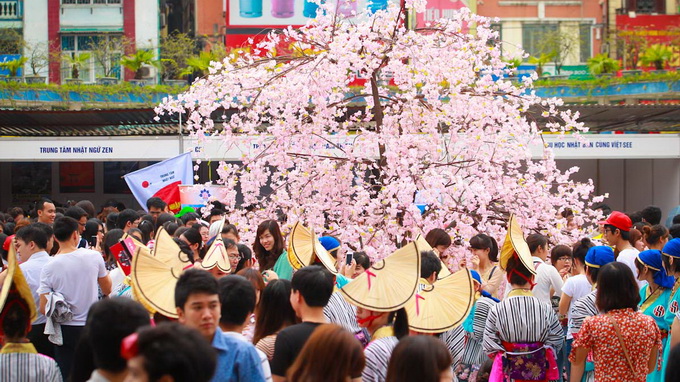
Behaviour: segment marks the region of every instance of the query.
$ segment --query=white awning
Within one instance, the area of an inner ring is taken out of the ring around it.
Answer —
[[[211,160],[240,161],[245,151],[256,150],[254,138],[243,137],[239,143],[227,147],[221,138],[207,138],[203,145],[197,146],[196,141],[188,137],[166,136],[114,136],[106,137],[0,137],[0,161],[8,162],[27,161],[155,161],[169,158],[191,149],[196,159]],[[583,134],[583,142],[572,136],[561,137],[551,134],[544,134],[545,143],[554,150],[556,159],[631,159],[680,158],[680,134]],[[535,158],[541,158],[541,146],[531,148]]]

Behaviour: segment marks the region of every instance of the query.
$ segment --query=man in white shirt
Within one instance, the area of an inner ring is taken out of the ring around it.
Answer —
[[[630,230],[633,226],[630,218],[624,213],[617,211],[613,211],[606,220],[599,223],[604,224],[604,238],[610,246],[614,247],[618,254],[616,261],[626,264],[633,272],[637,280],[638,271],[635,262],[639,251],[631,245],[629,241],[630,235]],[[644,282],[638,280],[638,287],[644,286]]]
[[[54,348],[52,344],[44,333],[46,319],[44,315],[39,312],[40,297],[38,291],[40,284],[40,276],[43,268],[51,259],[47,252],[48,243],[52,235],[52,229],[49,225],[42,223],[35,223],[22,228],[17,232],[15,237],[19,266],[25,278],[32,293],[38,314],[37,319],[33,322],[31,330],[27,337],[33,344],[38,352],[47,356],[54,357]]]
[[[73,316],[71,321],[61,323],[63,342],[62,346],[55,346],[55,359],[59,365],[65,380],[69,378],[75,349],[85,324],[90,306],[98,300],[98,285],[105,296],[111,292],[112,283],[101,254],[95,251],[77,247],[80,239],[78,228],[79,224],[74,218],[64,217],[55,220],[53,227],[55,240],[59,243],[59,252],[42,268],[39,291],[40,297],[40,312],[44,315],[49,293],[57,292],[63,295],[65,302],[70,305]]]

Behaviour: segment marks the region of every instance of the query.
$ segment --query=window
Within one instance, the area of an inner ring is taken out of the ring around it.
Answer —
[[[76,50],[75,45],[75,36],[62,36],[62,40],[61,49],[63,51],[74,51]]]
[[[559,29],[557,24],[523,24],[522,29],[522,41],[523,49],[532,56],[540,56],[541,53],[549,53],[541,50],[541,39],[548,33],[555,32]]]
[[[628,11],[632,11],[645,14],[654,13],[665,14],[666,10],[666,0],[626,0],[625,4]]]
[[[580,62],[587,62],[590,57],[591,59],[592,53],[591,37],[592,31],[592,24],[579,24],[579,36],[580,58]]]
[[[78,4],[76,5],[106,4],[121,4],[121,0],[62,0],[62,4],[71,5]]]
[[[124,50],[124,39],[119,35],[100,34],[96,35],[89,35],[80,34],[76,35],[61,35],[61,45],[63,55],[75,59],[81,57],[81,53],[88,53],[90,56],[87,63],[79,68],[79,78],[85,82],[93,82],[100,77],[109,77],[120,78],[121,70],[119,62]],[[72,78],[73,68],[69,61],[65,56],[62,66],[62,78]]]
[[[498,33],[498,38],[490,42],[492,44],[495,46],[499,46],[501,50],[501,55],[503,46],[502,41],[503,41],[502,24],[496,23],[494,23],[490,25],[491,29]]]

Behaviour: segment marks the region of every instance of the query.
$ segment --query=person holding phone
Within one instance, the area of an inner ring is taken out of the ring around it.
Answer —
[[[88,248],[94,250],[98,252],[103,253],[102,249],[102,245],[104,236],[104,225],[102,221],[95,218],[91,218],[86,222],[84,232],[83,230],[82,236],[87,242]]]

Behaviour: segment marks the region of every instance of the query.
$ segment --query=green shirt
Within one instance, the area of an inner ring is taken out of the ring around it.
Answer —
[[[274,265],[273,270],[278,276],[281,279],[291,280],[293,273],[293,269],[288,259],[287,252],[288,251],[284,250],[279,257]]]

